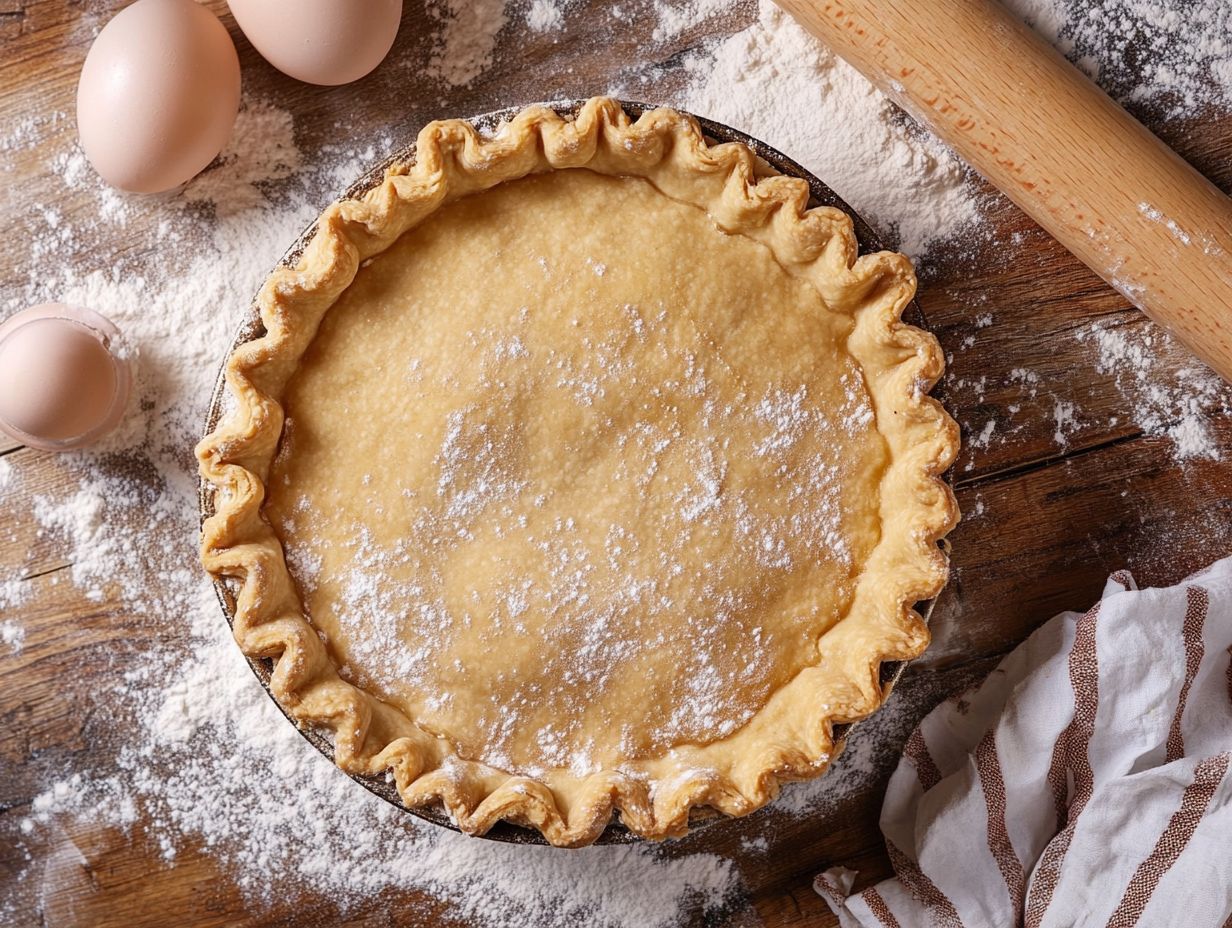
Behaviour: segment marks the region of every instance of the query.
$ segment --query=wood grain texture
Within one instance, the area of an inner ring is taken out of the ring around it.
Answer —
[[[914,717],[893,707],[925,707],[975,681],[1036,626],[1062,608],[1084,608],[1097,596],[1108,571],[1128,565],[1142,584],[1169,583],[1232,549],[1232,425],[1227,394],[1207,394],[1204,410],[1223,459],[1178,461],[1173,441],[1145,432],[1140,423],[1146,388],[1122,369],[1101,364],[1093,333],[1110,330],[1157,353],[1151,383],[1198,377],[1192,358],[1002,197],[985,187],[987,222],[980,234],[939,250],[923,268],[920,304],[951,358],[939,395],[963,425],[965,447],[953,473],[965,519],[953,535],[954,575],[934,614],[935,646],[905,675],[890,711],[852,736],[879,761],[866,787],[798,816],[769,809],[745,820],[723,822],[664,848],[669,855],[708,851],[733,859],[741,873],[743,894],[719,921],[728,925],[829,926],[836,924],[810,886],[816,871],[838,863],[860,870],[860,886],[890,874],[877,826],[881,790]],[[0,835],[9,836],[46,784],[73,769],[107,768],[114,747],[106,704],[81,698],[86,685],[102,692],[120,684],[130,657],[177,635],[174,618],[134,616],[114,589],[93,602],[72,585],[68,540],[39,524],[38,500],[74,493],[76,483],[59,458],[0,441],[0,456],[15,477],[0,484],[0,570],[30,586],[22,602],[1,616],[26,630],[23,650],[0,656]],[[430,118],[486,111],[512,104],[616,89],[630,98],[666,99],[684,80],[678,61],[692,45],[746,26],[754,8],[701,23],[663,44],[649,42],[654,20],[629,21],[598,0],[578,0],[564,36],[538,35],[510,26],[500,41],[506,52],[469,87],[443,92],[422,73],[436,27],[421,2],[408,0],[403,28],[391,57],[375,74],[347,88],[316,88],[286,80],[258,58],[215,0],[238,45],[247,95],[295,113],[296,142],[306,161],[324,156],[336,137],[402,140]],[[0,194],[15,246],[0,253],[0,313],[20,307],[32,261],[71,262],[78,270],[157,261],[158,245],[149,232],[157,209],[134,204],[128,224],[103,230],[87,222],[92,203],[64,181],[52,155],[71,144],[74,82],[91,36],[118,2],[29,2],[0,3],[0,126],[36,136],[38,143],[0,151]],[[343,913],[326,893],[300,892],[292,903],[255,904],[242,895],[219,857],[192,843],[167,863],[142,822],[131,833],[81,826],[55,835],[54,854],[30,864],[15,841],[0,840],[0,878],[22,901],[14,925],[166,925],[169,912],[183,926],[400,925],[457,924],[446,903],[417,892],[390,892]],[[1232,188],[1232,115],[1151,124],[1224,190]],[[30,250],[47,205],[83,230],[70,253],[38,256]],[[745,844],[751,834],[766,839],[764,851]]]
[[[832,46],[922,123],[928,126],[1039,223],[1131,301],[1160,321],[1228,380],[1232,381],[1232,201],[1139,123],[1049,45],[994,0],[783,0],[783,5],[809,30]]]

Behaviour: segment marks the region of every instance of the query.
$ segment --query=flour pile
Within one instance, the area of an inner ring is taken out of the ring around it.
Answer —
[[[499,35],[507,23],[506,0],[446,0],[436,11],[443,28],[439,41],[433,47],[427,70],[430,75],[450,87],[466,87],[482,75],[492,63]],[[544,5],[544,0],[537,0],[531,10],[533,24],[540,32],[560,24],[560,8]]]
[[[825,182],[859,214],[891,239],[890,243],[914,259],[922,257],[931,246],[974,229],[980,217],[978,200],[972,193],[967,169],[947,147],[912,123],[877,89],[798,25],[769,0],[762,0],[755,24],[689,59],[688,66],[693,79],[681,102],[685,109],[735,126],[786,153]]]
[[[756,22],[741,32],[695,51],[687,62],[693,78],[679,101],[684,108],[738,127],[786,152],[828,184],[856,210],[908,255],[919,260],[932,246],[965,233],[978,233],[979,202],[970,189],[968,170],[947,147],[906,119],[888,99],[768,0],[759,0]],[[1160,0],[1011,0],[1006,4],[1117,97],[1181,119],[1232,102],[1232,34],[1226,0],[1192,0],[1182,4]],[[695,0],[682,6],[660,2],[661,16],[655,40],[671,37],[687,25],[748,4],[738,1]]]

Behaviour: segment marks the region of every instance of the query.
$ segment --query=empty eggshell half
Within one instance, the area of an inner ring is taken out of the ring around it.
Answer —
[[[279,70],[296,79],[317,85],[339,85],[359,79],[375,69],[389,52],[398,31],[403,0],[233,0],[228,0],[229,7],[241,29],[260,54]]]
[[[149,193],[168,191],[190,180],[217,156],[230,138],[240,103],[240,73],[238,57],[228,32],[215,15],[192,0],[137,0],[106,23],[90,49],[80,75],[77,97],[77,120],[81,146],[93,166],[108,183],[126,191]]]

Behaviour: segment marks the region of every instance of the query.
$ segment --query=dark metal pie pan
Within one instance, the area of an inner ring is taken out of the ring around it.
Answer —
[[[811,189],[810,207],[823,205],[838,208],[851,217],[862,254],[882,250],[882,244],[870,227],[839,197],[819,179],[778,150],[729,126],[701,117],[695,117],[710,142],[741,142],[781,174],[805,179]],[[403,805],[393,783],[383,778],[348,774],[357,783],[391,804],[419,818],[454,831],[460,831],[442,808],[437,806],[410,809]],[[341,198],[358,198],[379,184],[392,164],[413,162],[416,151],[415,141],[410,141],[370,168],[344,191]],[[538,832],[501,821],[483,837],[509,843],[547,845],[546,841]],[[225,356],[229,357],[237,347],[264,334],[255,296]],[[224,362],[216,380],[207,411],[203,435],[212,433],[224,410]],[[525,108],[527,104],[470,117],[467,121],[481,131],[490,132]],[[614,820],[597,839],[596,844],[630,844],[643,840]],[[269,691],[273,660],[248,658],[248,662],[266,692],[292,724],[296,724]],[[316,231],[315,220],[294,242],[280,260],[278,266],[294,266]],[[214,587],[229,626],[234,623],[235,593],[225,580],[214,580]],[[333,745],[320,730],[296,725],[302,736],[333,763]],[[726,817],[710,809],[695,809],[690,818],[690,829],[696,829]],[[202,523],[214,512],[211,487],[203,479],[198,487]],[[894,684],[901,676],[908,662],[888,662],[881,664],[882,685]],[[579,99],[544,103],[565,117],[575,116],[585,101]],[[914,299],[902,316],[906,322],[927,329],[927,323]],[[634,119],[656,106],[639,102],[619,101],[625,112]],[[854,725],[836,725],[834,732],[836,746],[840,747]],[[932,615],[932,601],[922,610],[926,620]]]

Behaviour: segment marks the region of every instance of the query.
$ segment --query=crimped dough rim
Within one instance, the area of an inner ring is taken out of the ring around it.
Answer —
[[[341,200],[326,208],[295,267],[276,267],[256,297],[265,334],[234,349],[223,370],[230,408],[195,450],[214,511],[202,528],[202,562],[211,575],[238,585],[233,629],[246,656],[275,660],[269,689],[297,723],[323,726],[333,737],[337,764],[352,775],[392,773],[401,799],[411,808],[440,802],[462,831],[481,835],[502,819],[537,829],[555,846],[581,846],[595,840],[617,810],[628,829],[648,839],[683,834],[695,805],[743,816],[776,797],[781,782],[818,776],[834,754],[833,726],[865,718],[889,695],[880,680],[880,663],[917,657],[930,637],[913,604],[934,597],[945,583],[949,564],[937,545],[959,516],[952,492],[939,478],[958,452],[958,427],[928,392],[944,368],[942,351],[933,335],[903,323],[900,315],[915,293],[915,273],[905,256],[884,252],[859,257],[851,219],[833,207],[808,208],[808,183],[773,173],[739,142],[709,146],[694,119],[666,108],[646,112],[634,123],[614,100],[595,97],[570,120],[541,105],[527,108],[487,139],[465,120],[431,122],[418,134],[415,163],[391,165],[380,183],[358,199]],[[588,776],[566,799],[541,782],[457,757],[448,743],[417,728],[403,713],[342,679],[303,610],[278,538],[262,514],[264,486],[281,434],[284,417],[278,400],[325,313],[355,276],[359,266],[447,201],[540,171],[582,167],[606,174],[642,176],[666,195],[705,208],[719,228],[764,242],[787,272],[810,281],[831,309],[850,314],[855,323],[847,348],[860,365],[889,459],[880,484],[881,538],[865,562],[847,615],[820,637],[818,661],[780,689],[744,727],[721,742],[673,749],[647,780],[608,770]]]

